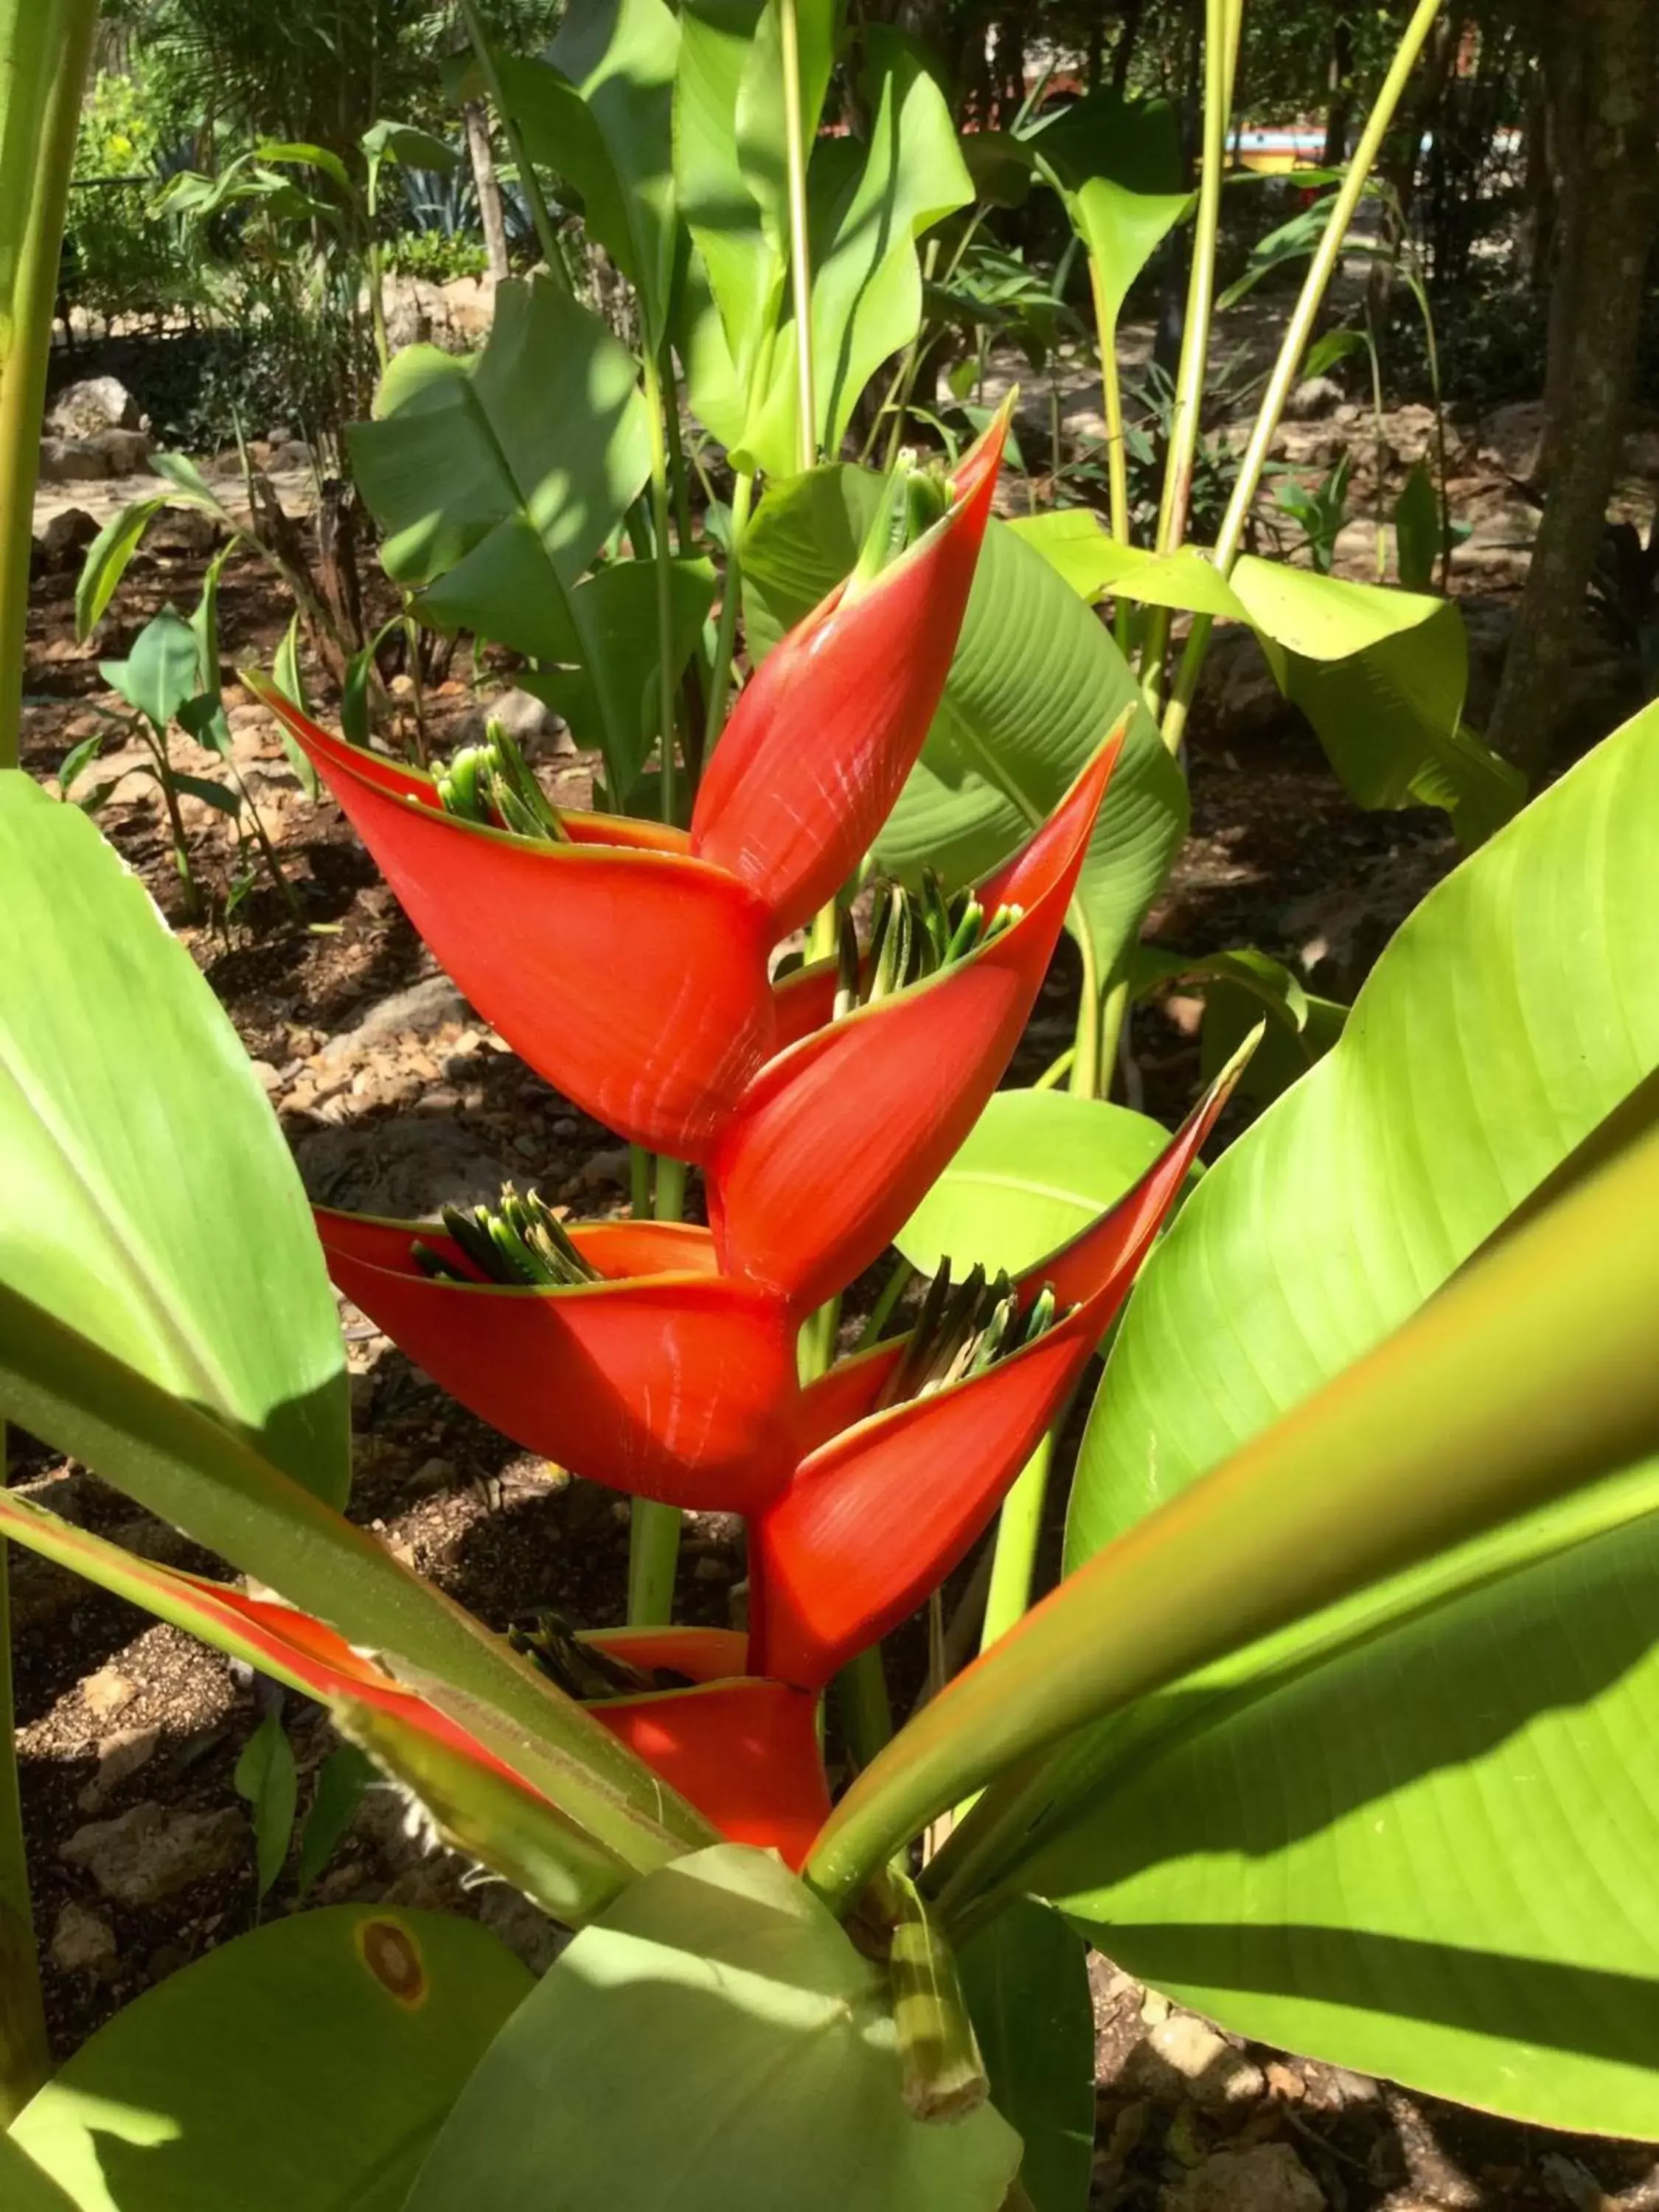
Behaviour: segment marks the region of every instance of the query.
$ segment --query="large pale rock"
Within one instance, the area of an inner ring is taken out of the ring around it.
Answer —
[[[57,395],[46,413],[46,429],[55,437],[85,440],[111,429],[138,430],[143,425],[137,402],[118,379],[112,375],[101,375],[71,383]]]
[[[108,462],[107,474],[118,477],[145,472],[150,466],[151,449],[148,436],[141,428],[113,428],[97,434],[89,442]]]
[[[1189,2013],[1174,2012],[1157,2025],[1133,2055],[1126,2079],[1137,2093],[1164,2099],[1183,2094],[1202,2106],[1213,2109],[1254,2101],[1262,2094],[1265,2084],[1261,2070],[1208,2023]]]

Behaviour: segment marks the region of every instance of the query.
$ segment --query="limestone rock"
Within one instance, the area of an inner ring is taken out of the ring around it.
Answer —
[[[82,1686],[83,1700],[89,1712],[99,1720],[109,1718],[129,1705],[137,1694],[137,1685],[112,1663],[108,1663],[85,1680]]]
[[[124,477],[148,471],[152,453],[148,436],[140,429],[115,428],[100,432],[88,442],[108,463],[106,474],[115,477]]]
[[[64,387],[53,400],[46,411],[46,428],[50,434],[60,438],[87,439],[110,429],[139,430],[143,423],[137,400],[118,378],[106,374],[82,380]]]
[[[81,1810],[90,1814],[100,1812],[122,1785],[149,1764],[160,1743],[161,1729],[155,1724],[118,1729],[98,1745],[98,1770],[94,1778],[78,1793],[77,1803]]]
[[[109,458],[95,441],[47,438],[41,442],[39,472],[41,482],[76,482],[106,480],[113,472]]]
[[[1290,2147],[1279,2142],[1213,2154],[1194,2171],[1164,2187],[1160,2195],[1160,2212],[1325,2212],[1327,2200],[1321,2188]]]
[[[1157,2025],[1132,2056],[1127,2082],[1136,2093],[1158,2098],[1182,2094],[1201,2106],[1213,2109],[1256,2100],[1264,2091],[1262,2071],[1206,2021],[1188,2013],[1175,2011]]]
[[[62,1972],[100,1974],[115,1964],[117,1942],[111,1927],[98,1913],[73,1899],[61,1909],[50,1943],[50,1955],[53,1965]]]
[[[1304,379],[1291,392],[1285,404],[1285,413],[1291,420],[1309,421],[1332,415],[1342,402],[1344,397],[1340,386],[1329,377],[1320,375]]]
[[[238,1866],[247,1854],[252,1834],[240,1812],[228,1807],[204,1813],[168,1808],[146,1800],[114,1819],[82,1826],[58,1848],[64,1862],[89,1872],[103,1894],[117,1904],[134,1909],[153,1906],[205,1879]]]
[[[362,1014],[352,1028],[337,1035],[323,1047],[318,1059],[325,1066],[359,1060],[368,1045],[407,1030],[426,1036],[452,1023],[465,1023],[472,1018],[466,1002],[447,975],[434,974],[381,1000]]]

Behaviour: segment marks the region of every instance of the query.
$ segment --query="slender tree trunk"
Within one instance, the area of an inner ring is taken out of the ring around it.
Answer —
[[[462,108],[492,279],[498,283],[507,280],[510,271],[502,201],[496,173],[487,114],[483,102],[467,100]]]
[[[1546,765],[1617,467],[1635,360],[1646,269],[1659,215],[1659,15],[1650,0],[1573,0],[1548,20],[1544,61],[1551,106],[1553,151],[1561,213],[1559,252],[1553,295],[1545,437],[1534,474],[1547,477],[1548,494],[1488,734],[1494,744],[1534,775]]]
[[[1328,88],[1329,94],[1322,166],[1331,169],[1340,167],[1346,161],[1347,138],[1352,111],[1353,57],[1352,26],[1346,12],[1339,12],[1333,21]]]
[[[1135,50],[1143,10],[1143,0],[1126,0],[1120,29],[1113,48],[1110,78],[1114,88],[1121,95],[1127,91],[1131,61]]]

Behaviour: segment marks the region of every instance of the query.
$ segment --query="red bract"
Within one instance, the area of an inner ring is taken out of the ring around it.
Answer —
[[[333,1281],[437,1383],[525,1448],[618,1490],[675,1504],[750,1513],[775,1492],[795,1462],[796,1328],[779,1300],[763,1290],[714,1272],[715,1253],[707,1230],[646,1224],[572,1224],[571,1241],[610,1281],[547,1291],[432,1279],[421,1272],[411,1254],[416,1239],[465,1267],[453,1242],[430,1224],[379,1221],[318,1209],[315,1216]]]
[[[941,973],[808,1034],[761,1069],[725,1122],[710,1156],[709,1212],[723,1267],[774,1291],[804,1316],[878,1257],[965,1138],[1008,1063],[1046,974],[1121,741],[1121,729],[1105,740],[1044,827],[975,893],[987,914],[1005,903],[1024,908],[1019,921]],[[797,986],[806,1012],[811,983]]]
[[[851,872],[915,763],[939,702],[982,538],[1006,426],[1000,416],[957,473],[951,510],[912,548],[860,589],[842,585],[783,641],[741,697],[703,781],[690,835],[596,815],[563,817],[570,842],[547,844],[489,830],[444,813],[429,780],[330,737],[268,684],[257,688],[310,757],[444,968],[523,1058],[569,1097],[630,1139],[678,1158],[704,1163],[737,1098],[777,1047],[776,1015],[767,963],[773,947]]]
[[[594,1633],[590,1641],[641,1667],[669,1668],[690,1676],[700,1686],[599,1701],[588,1708],[599,1721],[718,1826],[729,1840],[775,1849],[792,1868],[799,1869],[830,1807],[819,1746],[816,1696],[784,1682],[745,1675],[745,1638],[730,1632],[678,1628]]]
[[[978,1376],[884,1411],[872,1411],[903,1346],[891,1344],[844,1365],[807,1390],[801,1431],[826,1439],[803,1460],[787,1491],[756,1519],[750,1542],[750,1668],[810,1687],[821,1686],[856,1652],[884,1636],[942,1582],[983,1528],[1037,1442],[1060,1413],[1128,1291],[1233,1083],[1231,1073],[1221,1079],[1142,1180],[1098,1221],[1020,1278],[1022,1305],[1048,1285],[1070,1314],[1032,1343]]]

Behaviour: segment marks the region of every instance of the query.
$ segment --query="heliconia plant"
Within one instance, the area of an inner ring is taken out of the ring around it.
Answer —
[[[360,2191],[373,2160],[389,2205],[532,2207],[553,2169],[574,2212],[668,2185],[691,2204],[980,2208],[1035,2202],[1081,2205],[1087,2161],[1049,2180],[1054,2110],[986,2072],[973,2025],[1002,1978],[983,1947],[1040,1941],[1067,1982],[1085,1954],[1060,1921],[1006,1919],[1047,1896],[1091,1929],[1126,1875],[1112,1840],[1140,1754],[1167,1758],[1166,1702],[1213,1699],[1214,1726],[1293,1650],[1308,1681],[1399,1621],[1608,1530],[1645,1495],[1642,1455],[1659,1451],[1659,1385],[1639,1352],[1659,1283],[1653,1238],[1659,1009],[1638,942],[1606,981],[1634,1021],[1579,1060],[1571,1108],[1516,1186],[1534,1192],[1506,1235],[1468,1215],[1458,1278],[1382,1341],[1351,1339],[1349,1367],[1227,1458],[1089,1553],[1099,1504],[1085,1465],[1073,1573],[961,1675],[941,1685],[836,1799],[819,1743],[823,1687],[941,1585],[1071,1395],[1190,1176],[1237,1067],[1103,1213],[1000,1279],[940,1272],[910,1323],[802,1381],[788,1362],[805,1307],[831,1283],[816,1240],[860,1266],[872,1231],[823,1198],[757,1264],[721,1225],[726,1108],[702,1105],[711,1224],[564,1223],[532,1194],[422,1224],[307,1212],[267,1104],[204,983],[86,818],[15,776],[0,781],[0,842],[19,956],[0,991],[0,1056],[29,1078],[0,1099],[9,1201],[0,1242],[0,1405],[255,1579],[247,1591],[141,1560],[20,1500],[0,1506],[3,1531],[316,1698],[410,1802],[425,1831],[581,1933],[539,1986],[512,1984],[482,1929],[455,1943],[414,1915],[303,1912],[179,1975],[97,2035],[20,2115],[7,2148],[73,2203],[146,2207],[148,2182],[101,2196],[98,2114],[120,2104],[191,2110],[205,2068],[216,2096],[165,2185],[179,2212],[216,2202],[232,2133],[261,2204],[307,2189],[305,2157],[273,2136],[271,2071],[240,2066],[225,2023],[257,1999],[290,2092],[369,2106],[406,2057],[398,1991],[429,1988],[471,2062],[399,2075],[416,2115],[394,2150],[372,2129],[331,2172]],[[738,1506],[750,1522],[749,1626],[491,1634],[346,1520],[338,1341],[323,1264],[423,1362],[442,1366],[486,1415],[639,1498]],[[900,1013],[944,994],[1066,886],[1109,769],[1109,750],[1034,841],[1029,904],[933,967],[921,943],[966,918],[881,892],[872,934],[777,988],[829,1001],[782,1060],[845,1029],[884,1041],[836,1077],[886,1112],[885,1065],[982,1106],[1001,1065],[969,1016],[911,1058]],[[1434,895],[1433,908],[1537,901],[1555,853],[1600,820],[1630,839],[1659,763],[1651,714],[1620,734]],[[1464,2089],[1503,2021],[1390,2039],[1326,1995],[1295,2016],[1318,2053]],[[1581,2124],[1640,2126],[1652,2094],[1638,2007],[1607,2017],[1553,2103],[1526,2070],[1525,2109]],[[582,850],[546,822],[507,830],[465,821],[403,783],[376,836],[412,820],[468,851],[544,863]],[[1153,1299],[1227,1215],[1230,1154],[1204,1178],[1150,1269]],[[1309,1086],[1364,1083],[1368,1036],[1390,1019],[1387,958],[1347,1039],[1275,1112],[1296,1115]],[[921,1124],[881,1146],[864,1206],[903,1238]],[[306,2022],[365,2004],[380,2024],[319,2084]],[[552,1075],[599,1056],[591,1030],[521,1035]],[[374,779],[382,765],[296,723],[325,777]],[[1202,1948],[1170,1978],[1247,2026],[1253,2002],[1205,1980]],[[1419,1033],[1450,978],[1403,945]],[[1514,939],[1547,1005],[1557,932]],[[1137,1298],[1090,1427],[1110,1425]],[[689,2116],[716,2101],[729,2118],[718,2144],[695,2140]],[[826,1082],[810,1127],[858,1127]],[[1486,1012],[1457,982],[1460,1023],[1503,1022],[1515,991]],[[1528,2006],[1525,1960],[1504,1957],[1495,1984]],[[995,988],[1024,1014],[1036,981],[1015,969]],[[1624,904],[1624,847],[1603,855],[1607,896]],[[1533,1878],[1513,1843],[1498,1845],[1511,1888]],[[788,710],[810,720],[811,660]],[[525,1013],[504,952],[495,977]],[[1505,2102],[1497,2053],[1480,2086]],[[437,915],[444,882],[413,877]]]

